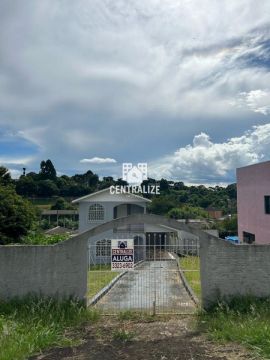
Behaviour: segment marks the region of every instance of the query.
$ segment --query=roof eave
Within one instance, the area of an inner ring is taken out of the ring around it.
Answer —
[[[72,201],[73,204],[81,202],[88,198],[90,198],[95,195],[102,193],[109,190],[109,188],[105,188],[105,189],[100,190],[96,192],[86,195],[77,199],[73,200]],[[144,201],[148,203],[150,203],[153,201],[151,200],[135,194],[125,194],[130,195],[134,197]]]

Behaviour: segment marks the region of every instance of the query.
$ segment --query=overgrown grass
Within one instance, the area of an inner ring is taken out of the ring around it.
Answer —
[[[134,332],[129,331],[124,329],[119,329],[121,330],[115,330],[113,333],[113,339],[115,340],[119,340],[123,342],[126,342],[132,340],[132,339],[135,335]]]
[[[183,271],[186,278],[194,292],[200,299],[201,295],[201,289],[200,268],[200,260],[198,256],[187,256],[185,257],[181,257],[179,261],[180,262],[180,266]]]
[[[270,299],[239,298],[235,298],[227,304],[221,303],[206,313],[201,313],[199,316],[199,325],[202,330],[207,332],[211,339],[218,341],[225,342],[231,341],[240,343],[256,352],[261,358],[270,359]]]
[[[94,296],[107,285],[117,276],[120,275],[118,274],[120,273],[111,271],[111,267],[110,264],[106,265],[101,264],[103,265],[98,265],[92,266],[90,271],[88,273],[88,297],[91,298]]]
[[[8,302],[0,302],[0,360],[16,360],[27,359],[30,355],[38,352],[46,348],[58,345],[71,345],[79,341],[68,337],[64,331],[70,327],[76,326],[87,320],[94,321],[98,319],[98,313],[88,310],[81,304],[71,300],[60,302],[50,299],[40,299],[28,297],[22,300],[12,300]]]

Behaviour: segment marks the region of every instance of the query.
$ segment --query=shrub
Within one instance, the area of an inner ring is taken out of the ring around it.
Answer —
[[[63,241],[69,238],[69,236],[70,235],[66,234],[46,235],[46,234],[32,232],[22,239],[24,244],[33,245],[50,245],[58,243]]]
[[[171,209],[168,213],[168,215],[170,218],[179,219],[194,219],[207,218],[208,215],[206,211],[199,207],[195,207],[184,205],[184,206],[176,208]]]
[[[20,196],[16,194],[15,189],[11,186],[4,186],[0,185],[0,243],[5,244],[13,243],[17,243],[21,242],[22,236],[26,235],[30,229],[32,229],[35,223],[36,217],[36,213],[35,209],[31,203]]]

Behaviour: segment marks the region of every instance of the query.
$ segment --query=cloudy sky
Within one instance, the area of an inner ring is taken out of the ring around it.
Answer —
[[[40,160],[50,158],[60,173],[75,174],[91,169],[101,175],[121,176],[121,162],[148,162],[151,176],[181,180],[188,183],[223,184],[235,181],[235,167],[270,159],[270,4],[269,0],[137,0],[23,0],[0,0],[0,163],[8,167],[16,177],[25,165],[28,171],[38,171]]]

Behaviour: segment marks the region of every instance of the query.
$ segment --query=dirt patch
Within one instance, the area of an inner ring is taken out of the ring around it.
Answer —
[[[136,321],[120,321],[115,318],[106,318],[94,325],[87,325],[79,331],[81,341],[81,345],[75,347],[59,348],[52,349],[45,353],[31,358],[31,360],[110,360],[128,359],[141,360],[220,360],[247,360],[256,359],[240,346],[232,344],[218,345],[209,341],[199,333],[192,331],[192,321],[187,318],[165,319],[152,322]],[[78,334],[73,334],[78,338]]]

